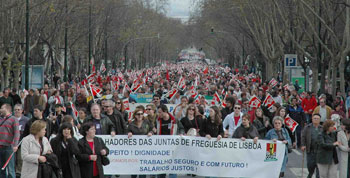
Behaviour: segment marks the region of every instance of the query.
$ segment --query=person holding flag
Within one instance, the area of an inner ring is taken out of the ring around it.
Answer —
[[[294,142],[293,145],[293,147],[297,146],[299,149],[301,146],[301,132],[303,127],[306,122],[305,114],[303,109],[302,108],[298,103],[298,102],[297,98],[293,97],[291,100],[291,105],[288,105],[287,109],[286,107],[286,113],[294,120],[298,123],[298,126],[296,128],[296,146]]]
[[[284,177],[284,173],[286,169],[286,167],[288,160],[288,145],[291,145],[292,143],[289,135],[286,129],[282,127],[284,122],[283,118],[279,116],[275,116],[273,119],[273,122],[274,128],[269,130],[266,135],[265,139],[269,140],[273,140],[275,143],[277,140],[282,141],[283,144],[286,144],[285,149],[285,154],[282,165],[280,173],[280,177]]]
[[[12,109],[11,105],[6,103],[1,106],[0,112],[1,116],[0,121],[0,160],[1,167],[0,176],[1,177],[15,178],[16,177],[15,170],[15,159],[14,154],[18,149],[18,144],[20,139],[19,120],[12,116],[11,111],[12,113]]]

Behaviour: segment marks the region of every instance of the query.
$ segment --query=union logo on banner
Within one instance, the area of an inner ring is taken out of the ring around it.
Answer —
[[[267,143],[266,148],[266,156],[264,162],[276,161],[278,160],[276,155],[277,145],[276,143]]]

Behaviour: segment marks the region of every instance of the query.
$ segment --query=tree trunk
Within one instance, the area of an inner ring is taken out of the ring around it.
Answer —
[[[318,89],[318,82],[319,84],[318,75],[319,71],[318,70],[318,66],[316,65],[311,65],[312,73],[312,90],[310,91],[317,93]]]
[[[344,77],[345,69],[345,57],[342,57],[341,61],[340,59],[339,69],[340,77],[339,75],[340,79],[340,90],[343,97],[346,98],[345,87],[345,75]]]
[[[325,79],[326,73],[325,68],[325,64],[324,59],[322,63],[321,61],[321,73],[320,88],[320,92],[321,94],[325,93]]]
[[[266,81],[270,80],[273,76],[274,72],[273,73],[274,69],[274,63],[270,60],[266,60]]]
[[[335,63],[333,61],[332,63],[331,67],[332,65],[331,71],[332,69],[332,84],[330,88],[331,88],[331,93],[333,96],[334,98],[336,95],[337,84],[336,80],[337,72],[337,67]],[[330,77],[327,78],[330,79]],[[328,82],[329,84],[329,79]]]
[[[20,88],[19,84],[20,70],[19,69],[15,69],[14,71],[13,69],[14,75],[14,88],[18,89],[19,91],[19,86]]]

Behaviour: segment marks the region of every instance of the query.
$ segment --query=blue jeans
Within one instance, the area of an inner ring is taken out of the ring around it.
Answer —
[[[16,178],[15,171],[15,155],[13,155],[6,168],[6,169],[2,171],[1,169],[0,173],[0,178]],[[8,158],[9,158],[13,151],[12,146],[5,146],[0,148],[0,162],[1,168],[5,164]]]

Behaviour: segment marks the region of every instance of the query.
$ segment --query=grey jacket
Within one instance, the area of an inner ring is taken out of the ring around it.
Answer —
[[[311,129],[313,124],[311,123],[307,125],[303,130],[301,136],[301,146],[305,146],[306,148],[306,152],[309,153],[310,153],[311,141],[312,137],[311,139]],[[321,133],[322,129],[322,126],[320,125],[319,124],[318,128],[320,131]]]

